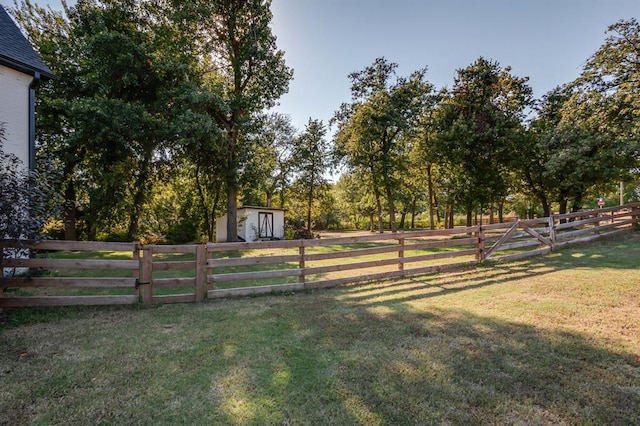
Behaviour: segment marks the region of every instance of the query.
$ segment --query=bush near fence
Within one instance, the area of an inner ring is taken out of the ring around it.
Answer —
[[[0,276],[0,307],[75,305],[183,303],[218,298],[331,287],[354,282],[380,280],[440,271],[472,267],[482,261],[505,261],[548,253],[562,246],[632,231],[637,228],[640,202],[623,206],[553,216],[545,218],[441,230],[430,230],[323,239],[189,245],[141,245],[137,243],[1,240]],[[4,254],[15,248],[28,249],[35,255],[29,258],[9,258]],[[18,268],[27,274],[11,276],[12,268]]]

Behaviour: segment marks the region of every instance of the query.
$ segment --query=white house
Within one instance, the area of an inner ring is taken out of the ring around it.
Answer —
[[[237,209],[238,225],[238,237],[242,240],[249,242],[260,240],[283,239],[285,234],[284,231],[284,214],[285,210],[281,209],[266,207],[244,206]],[[216,220],[216,242],[227,242],[227,216],[225,215]]]
[[[54,78],[53,74],[33,48],[4,8],[0,5],[0,122],[4,126],[5,134],[2,150],[6,153],[13,153],[26,165],[33,169],[35,160],[35,90],[40,80]]]

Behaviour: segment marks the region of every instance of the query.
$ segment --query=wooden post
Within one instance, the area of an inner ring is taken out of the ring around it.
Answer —
[[[556,240],[555,226],[555,222],[553,214],[552,213],[549,217],[549,224],[548,222],[549,230],[549,238],[551,242],[551,251],[555,250],[554,249],[555,244]]]
[[[138,281],[138,285],[141,286],[141,302],[146,305],[152,304],[153,290],[153,284],[152,280],[153,268],[153,246],[146,246],[142,249],[144,253],[142,258],[143,262],[141,276]]]
[[[301,283],[305,283],[305,253],[304,240],[300,240],[300,245],[298,249],[300,258],[299,259],[299,264],[300,274],[298,278],[298,282]]]
[[[140,281],[140,273],[142,266],[140,254],[141,247],[140,249],[139,243],[136,243],[133,251],[132,260],[138,262],[138,269],[134,270],[133,272],[133,276],[135,279],[137,284],[139,281]],[[136,286],[134,290],[134,295],[139,297],[139,286],[137,285]]]
[[[475,258],[479,261],[485,261],[485,241],[484,228],[480,225],[479,231],[475,233],[477,240],[475,244],[476,253]]]
[[[399,246],[398,255],[398,270],[403,271],[404,269],[404,264],[403,260],[404,256],[404,245],[405,239],[403,238],[399,238],[398,241]]]
[[[195,288],[196,302],[200,302],[204,300],[206,293],[206,282],[207,278],[206,269],[207,263],[206,246],[203,244],[199,244],[196,249],[196,267]]]

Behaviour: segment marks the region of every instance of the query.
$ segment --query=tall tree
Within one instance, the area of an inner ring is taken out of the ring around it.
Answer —
[[[286,188],[290,185],[293,163],[293,153],[296,130],[291,123],[289,116],[277,113],[270,113],[259,117],[256,121],[256,126],[250,136],[249,152],[247,162],[244,168],[243,179],[242,197],[245,204],[264,204],[268,207],[272,206],[274,196],[279,195],[279,207],[284,209]]]
[[[473,209],[492,207],[506,196],[508,187],[507,173],[514,159],[514,142],[521,138],[525,108],[531,104],[531,90],[527,83],[527,78],[512,76],[510,67],[501,68],[499,64],[481,57],[466,68],[458,70],[451,93],[440,103],[436,117],[437,138],[434,144],[436,153],[445,169],[449,170],[455,199],[467,214],[467,224],[471,225]]]
[[[83,210],[89,238],[95,238],[99,227],[125,222],[124,233],[128,239],[135,238],[139,230],[139,219],[173,135],[167,114],[182,83],[189,80],[188,69],[193,60],[186,56],[175,26],[167,20],[171,11],[157,8],[158,3],[129,0],[81,0],[72,8],[64,6],[64,14],[38,7],[27,1],[14,14],[46,61],[51,65],[59,79],[45,85],[39,96],[39,125],[38,142],[50,152],[56,153],[65,176],[63,189],[66,195],[66,237],[75,238],[76,214]],[[87,201],[84,209],[79,205],[83,196]]]
[[[375,196],[378,212],[379,231],[383,233],[382,218],[382,197],[385,196],[392,232],[397,231],[395,204],[397,193],[396,175],[403,172],[407,150],[402,137],[416,130],[420,119],[425,109],[430,107],[432,99],[430,95],[433,87],[426,79],[426,68],[414,72],[408,77],[397,77],[396,72],[397,64],[389,62],[383,58],[377,58],[373,64],[361,71],[350,74],[352,99],[351,104],[343,104],[333,119],[339,126],[335,136],[336,156],[344,159],[350,168],[366,170],[371,177],[371,189]]]
[[[314,199],[318,197],[320,189],[324,187],[328,182],[325,175],[331,163],[330,158],[330,148],[326,136],[327,130],[322,121],[318,120],[309,119],[304,131],[300,136],[296,138],[294,144],[293,161],[297,185],[301,190],[305,197],[306,203],[306,227],[310,233],[312,229],[312,210]]]
[[[237,204],[241,170],[248,150],[246,143],[248,139],[241,136],[246,131],[251,115],[270,107],[288,90],[288,84],[292,77],[292,70],[286,66],[283,52],[277,49],[276,39],[271,30],[270,24],[272,17],[269,0],[214,0],[210,2],[198,1],[185,6],[185,13],[189,14],[193,28],[200,38],[201,53],[211,67],[210,71],[223,78],[223,92],[219,100],[218,108],[211,112],[222,131],[224,149],[227,225],[227,241],[237,241]]]

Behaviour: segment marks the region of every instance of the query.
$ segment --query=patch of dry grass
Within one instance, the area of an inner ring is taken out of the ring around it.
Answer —
[[[441,423],[466,424],[640,424],[640,238],[636,235],[602,241],[519,262],[490,265],[473,270],[306,293],[147,308],[66,308],[7,311],[10,320],[0,328],[0,424],[138,423],[147,424],[418,424]]]

